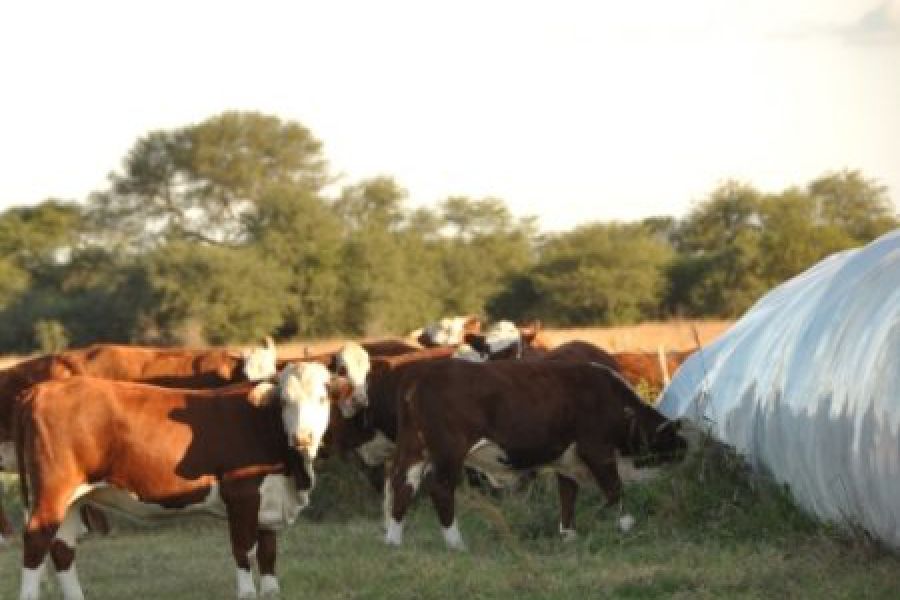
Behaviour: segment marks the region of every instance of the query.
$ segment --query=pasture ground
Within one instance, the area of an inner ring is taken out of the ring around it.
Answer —
[[[615,527],[619,509],[605,508],[596,488],[581,491],[577,514],[579,539],[568,544],[557,538],[557,500],[553,481],[542,477],[514,493],[489,494],[465,487],[456,494],[461,530],[470,550],[464,554],[446,551],[427,495],[421,495],[407,522],[405,545],[398,549],[382,545],[380,500],[359,471],[336,456],[321,466],[311,505],[296,524],[279,535],[279,572],[284,598],[376,600],[487,598],[526,600],[554,598],[677,599],[759,598],[872,599],[900,597],[900,557],[877,546],[861,534],[847,533],[811,520],[792,504],[784,490],[746,470],[739,459],[715,444],[704,442],[684,463],[667,469],[658,480],[626,486],[624,509],[638,518],[635,527],[624,535]],[[234,597],[234,570],[225,522],[200,518],[149,530],[116,519],[111,536],[86,538],[79,544],[77,566],[88,599],[202,599]],[[608,329],[551,330],[551,340],[586,339],[613,351],[666,349],[681,350],[695,347],[691,323],[667,323]],[[17,598],[21,563],[20,537],[0,550],[0,600]],[[11,477],[0,478],[0,492],[18,528],[21,513],[17,486]],[[705,345],[730,325],[722,322],[696,324],[700,339]],[[289,345],[286,350],[319,352],[338,346],[339,340]],[[49,577],[44,598],[60,598],[54,577]]]
[[[519,491],[494,495],[465,487],[458,494],[461,529],[470,550],[464,554],[445,550],[430,501],[421,495],[407,523],[405,545],[399,549],[384,546],[381,539],[380,499],[356,469],[337,457],[322,465],[312,504],[295,526],[279,534],[279,573],[285,598],[360,599],[406,599],[513,598],[518,600],[556,598],[670,599],[769,598],[897,598],[900,587],[900,559],[858,535],[850,535],[812,521],[794,507],[782,489],[747,472],[733,455],[710,443],[679,465],[669,468],[659,479],[626,487],[624,508],[637,517],[637,525],[626,535],[616,529],[617,509],[605,509],[595,488],[579,495],[577,541],[562,543],[556,536],[557,504],[552,480],[540,478]],[[235,582],[225,523],[208,518],[173,523],[160,529],[145,529],[117,520],[109,537],[88,537],[78,545],[78,569],[88,599],[200,599],[233,597]],[[16,598],[21,558],[20,540],[0,552],[0,598]],[[13,508],[19,499],[11,480],[6,479],[4,499]],[[46,598],[59,598],[54,577],[46,586]]]

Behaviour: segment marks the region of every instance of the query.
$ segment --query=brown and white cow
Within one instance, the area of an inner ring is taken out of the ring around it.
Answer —
[[[677,434],[677,423],[668,420],[642,401],[626,382],[605,366],[588,364],[572,364],[556,361],[501,361],[481,363],[451,360],[411,363],[392,370],[368,391],[373,402],[380,393],[394,398],[397,409],[397,443],[391,470],[385,542],[398,546],[402,541],[403,519],[413,495],[427,472],[431,474],[430,493],[449,548],[464,548],[455,518],[454,493],[464,464],[471,464],[477,456],[478,469],[499,477],[523,475],[544,468],[556,471],[560,498],[560,533],[567,538],[574,536],[574,502],[579,484],[592,480],[601,486],[609,505],[619,502],[622,486],[617,467],[617,456],[632,457],[636,467],[647,466],[678,458],[686,451],[686,441]],[[634,520],[627,515],[620,523],[628,527]]]
[[[66,378],[75,375],[84,375],[116,380],[141,382],[172,387],[195,388],[211,388],[246,380],[254,381],[269,378],[275,374],[275,347],[272,339],[267,337],[264,347],[250,348],[237,353],[221,349],[155,348],[108,344],[96,344],[83,348],[26,360],[0,371],[0,471],[12,471],[16,469],[12,442],[11,423],[13,401],[18,394],[28,387],[42,381]],[[0,503],[0,537],[11,534],[11,527]],[[93,519],[103,530],[106,525],[101,515],[88,509],[85,513],[86,520]]]
[[[511,321],[502,320],[495,323],[484,333],[479,332],[467,333],[464,337],[464,343],[455,356],[462,359],[477,362],[489,360],[524,359],[535,359],[542,358],[550,349],[550,345],[541,332],[543,326],[537,321],[519,327]]]
[[[680,352],[657,353],[647,352],[620,352],[613,354],[623,376],[633,385],[646,385],[655,390],[660,390],[668,385],[670,377],[674,373],[693,351]]]
[[[422,347],[429,348],[443,346],[457,346],[463,343],[466,334],[480,333],[482,324],[480,319],[472,314],[467,316],[446,317],[427,325],[420,330],[410,334]]]
[[[205,513],[226,518],[237,569],[237,591],[240,598],[256,598],[256,589],[250,569],[251,554],[256,550],[262,594],[276,594],[279,588],[275,573],[275,532],[291,523],[306,504],[314,479],[311,465],[325,431],[332,401],[346,402],[351,388],[343,378],[335,378],[322,365],[300,363],[287,366],[278,377],[278,385],[245,383],[213,390],[182,390],[77,376],[38,384],[26,390],[17,403],[16,439],[25,503],[30,509],[25,531],[21,600],[38,599],[41,565],[49,551],[66,600],[84,598],[74,567],[77,507],[86,503],[149,522],[177,515]]]

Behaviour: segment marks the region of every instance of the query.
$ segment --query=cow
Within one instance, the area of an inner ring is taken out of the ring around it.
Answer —
[[[23,498],[29,512],[25,530],[20,600],[38,599],[41,566],[49,551],[65,600],[84,598],[75,568],[76,508],[85,503],[148,522],[191,513],[204,513],[226,518],[237,572],[237,597],[257,597],[249,562],[255,548],[260,574],[260,590],[264,595],[277,594],[280,588],[275,573],[275,532],[292,523],[307,501],[314,482],[312,463],[324,435],[332,403],[349,403],[350,384],[314,362],[288,365],[278,376],[277,385],[246,383],[210,390],[186,390],[78,376],[35,384],[18,397],[14,426]]]
[[[683,352],[656,353],[644,352],[618,352],[613,355],[622,375],[634,386],[645,385],[656,391],[663,389],[668,383],[671,376],[694,350]]]
[[[66,378],[75,375],[85,375],[116,380],[141,382],[172,387],[197,388],[210,388],[245,380],[263,380],[275,374],[275,345],[268,336],[263,347],[252,348],[236,353],[220,349],[155,348],[108,344],[95,344],[87,347],[29,359],[0,371],[0,471],[15,471],[11,424],[13,400],[22,390],[41,381]],[[103,531],[109,527],[101,514],[86,508],[84,514],[85,525]],[[12,529],[0,503],[0,536],[11,534]]]
[[[464,465],[478,462],[478,468],[497,477],[517,477],[545,467],[556,472],[560,501],[560,533],[565,540],[575,537],[574,503],[579,484],[593,479],[604,492],[608,505],[619,503],[622,485],[617,468],[617,457],[631,457],[639,468],[679,459],[687,450],[687,442],[677,432],[679,424],[668,420],[643,401],[619,375],[603,365],[549,361],[497,361],[481,363],[452,360],[412,363],[398,367],[369,387],[372,402],[379,395],[393,398],[397,409],[396,442],[386,502],[386,543],[396,545],[402,544],[403,520],[413,496],[427,472],[431,474],[430,492],[448,546],[459,550],[465,547],[454,515],[454,493]],[[634,522],[629,515],[619,521],[624,528]]]
[[[421,329],[410,334],[422,347],[429,348],[443,346],[456,346],[462,343],[467,334],[480,333],[482,324],[478,316],[470,315],[468,316],[446,317],[428,325]]]
[[[369,391],[374,386],[377,390],[380,380],[390,371],[402,365],[420,361],[447,360],[456,352],[454,347],[434,347],[399,356],[373,357],[371,361],[371,370],[368,374],[363,390],[366,395],[365,400],[360,400],[356,396],[349,410],[340,411],[337,407],[333,408],[326,438],[326,447],[338,453],[353,452],[360,459],[373,486],[380,491],[384,486],[384,464],[392,454],[396,435],[396,405],[393,398],[377,394],[373,396]]]
[[[521,359],[532,359],[543,358],[550,349],[550,345],[541,332],[542,328],[540,321],[536,321],[526,325],[518,326],[511,321],[503,320],[495,323],[485,332],[466,333],[463,338],[464,344],[456,354],[457,358],[478,362],[488,360]]]

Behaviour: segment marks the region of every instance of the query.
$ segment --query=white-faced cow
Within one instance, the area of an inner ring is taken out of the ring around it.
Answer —
[[[312,462],[325,431],[332,401],[346,402],[351,388],[342,378],[336,378],[319,364],[287,365],[279,376],[278,385],[245,383],[213,390],[183,390],[83,377],[41,383],[26,390],[17,405],[16,440],[25,502],[30,508],[25,531],[21,600],[38,599],[41,566],[49,550],[66,600],[83,598],[74,563],[76,509],[84,502],[146,521],[197,512],[226,517],[237,573],[237,589],[239,598],[256,598],[256,591],[250,568],[251,555],[255,548],[264,595],[279,592],[275,571],[275,532],[293,522],[307,502],[313,483]]]
[[[115,380],[141,382],[171,387],[192,388],[210,388],[247,380],[254,381],[266,379],[275,374],[275,347],[271,338],[266,338],[265,346],[252,348],[237,353],[222,349],[155,348],[107,344],[99,344],[26,360],[0,371],[0,471],[15,471],[11,426],[13,402],[17,395],[29,386],[44,381],[83,375]],[[101,514],[86,508],[84,512],[85,522],[103,530],[107,526]],[[11,534],[11,528],[0,504],[0,536]]]
[[[525,474],[546,467],[557,473],[560,501],[560,533],[565,537],[574,537],[574,503],[579,483],[594,480],[605,494],[609,505],[619,502],[622,484],[617,469],[617,457],[632,457],[637,468],[679,458],[687,448],[686,441],[677,434],[677,423],[667,420],[650,406],[645,405],[625,381],[605,366],[554,361],[500,361],[481,363],[451,360],[411,363],[392,370],[376,385],[370,385],[370,400],[381,394],[394,398],[397,409],[396,444],[390,478],[386,541],[390,544],[401,544],[403,519],[415,491],[427,472],[431,474],[429,490],[447,543],[452,548],[464,547],[455,519],[454,493],[464,465],[478,455],[477,468],[498,478]]]
[[[472,315],[468,316],[446,317],[425,326],[422,330],[409,334],[422,346],[428,348],[443,346],[457,346],[462,343],[467,334],[480,332],[482,323],[477,316]]]
[[[550,349],[550,345],[541,332],[542,328],[541,323],[537,321],[519,327],[511,321],[502,320],[495,323],[484,333],[478,332],[466,333],[463,339],[464,343],[454,357],[475,362],[482,362],[488,360],[521,359],[535,359],[542,358]]]

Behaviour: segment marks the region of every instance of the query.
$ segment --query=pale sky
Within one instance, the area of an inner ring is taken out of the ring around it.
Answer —
[[[79,200],[103,186],[137,139],[153,129],[177,129],[229,110],[256,110],[303,123],[323,142],[331,168],[346,184],[388,173],[409,190],[411,205],[432,205],[451,195],[501,197],[516,215],[538,214],[543,229],[566,229],[587,221],[630,220],[661,214],[681,216],[725,179],[739,179],[771,192],[806,183],[829,170],[856,169],[888,186],[895,205],[900,206],[900,0],[699,0],[626,2],[552,1],[230,2],[191,1],[139,3],[81,0],[77,2],[4,2],[0,8],[0,209],[54,197]]]

